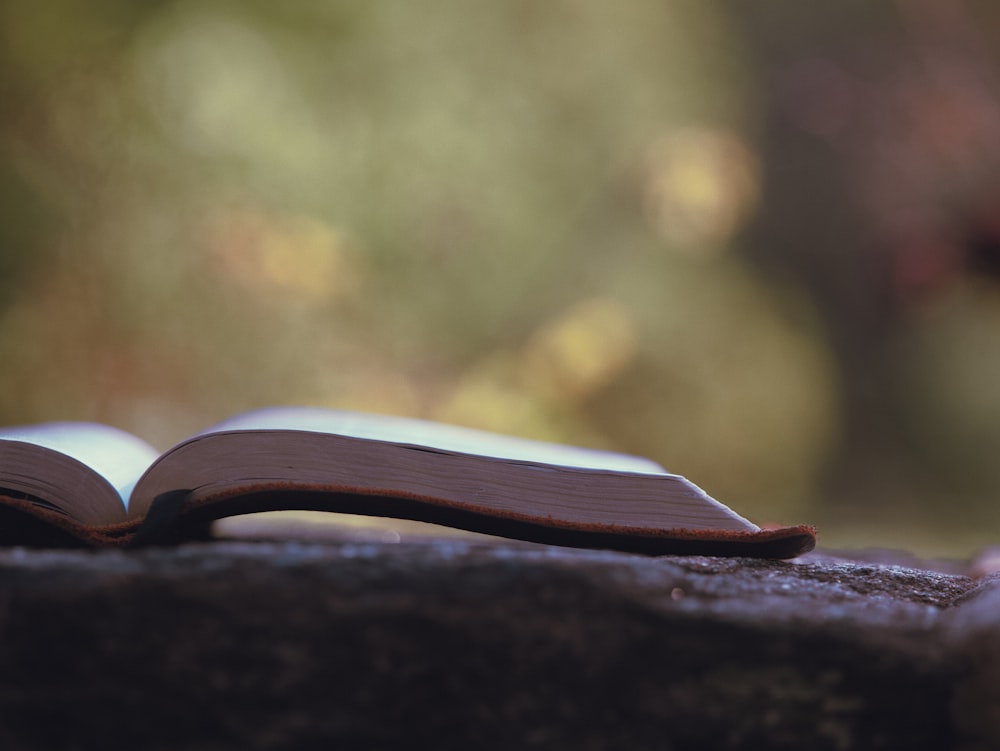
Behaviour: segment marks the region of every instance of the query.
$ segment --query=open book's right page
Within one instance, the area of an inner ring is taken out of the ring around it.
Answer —
[[[214,426],[206,432],[217,432],[231,430],[262,430],[273,429],[323,432],[411,445],[430,447],[452,452],[494,457],[516,461],[527,461],[564,466],[661,475],[670,474],[653,460],[621,453],[570,446],[492,433],[474,429],[412,418],[303,407],[282,408],[278,407],[246,413]]]

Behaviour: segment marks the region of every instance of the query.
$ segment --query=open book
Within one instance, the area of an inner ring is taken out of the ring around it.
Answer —
[[[814,530],[804,526],[763,530],[713,499],[690,482],[643,458],[504,436],[420,420],[307,408],[274,408],[244,414],[190,438],[162,454],[134,436],[111,427],[89,423],[52,423],[0,430],[0,544],[66,546],[165,543],[202,538],[213,520],[248,513],[278,510],[316,510],[417,520],[512,538],[567,546],[615,549],[648,554],[706,554],[790,558],[814,547]]]

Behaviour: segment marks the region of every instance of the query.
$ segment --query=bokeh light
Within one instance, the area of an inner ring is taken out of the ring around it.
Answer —
[[[738,135],[704,128],[685,128],[662,137],[651,146],[648,153],[644,205],[648,220],[670,242],[684,248],[703,251],[723,248],[732,243],[733,236],[755,207],[758,191],[758,169],[754,155]]]

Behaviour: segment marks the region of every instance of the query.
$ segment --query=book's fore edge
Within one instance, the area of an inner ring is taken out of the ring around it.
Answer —
[[[605,548],[656,555],[676,554],[741,555],[756,557],[791,558],[814,549],[816,542],[816,530],[813,526],[803,525],[741,531],[691,528],[655,528],[608,524],[573,522],[546,515],[532,515],[394,491],[282,483],[270,483],[188,497],[178,515],[179,525],[263,511],[296,510],[315,510],[420,521],[515,539],[580,548]]]
[[[583,483],[593,482],[597,478],[615,478],[628,477],[657,483],[657,488],[647,490],[669,506],[672,498],[700,504],[705,512],[704,516],[731,528],[742,527],[742,531],[758,531],[759,527],[710,495],[699,486],[684,476],[663,471],[654,473],[635,470],[618,470],[607,467],[552,463],[529,458],[515,458],[405,442],[398,442],[350,435],[307,430],[278,428],[273,430],[249,429],[237,430],[210,430],[187,439],[164,453],[140,476],[133,490],[128,513],[129,519],[146,515],[153,500],[147,489],[150,482],[160,490],[167,490],[169,485],[158,477],[158,471],[177,455],[189,450],[201,442],[240,436],[254,436],[274,440],[276,434],[294,434],[312,436],[320,440],[348,441],[348,449],[355,444],[366,444],[381,450],[403,450],[485,463],[489,465],[554,470]],[[292,490],[310,486],[320,489],[328,487],[335,492],[356,492],[379,496],[416,496],[414,492],[400,488],[372,487],[362,488],[353,484],[350,478],[302,481],[289,477],[306,465],[288,465],[275,469],[267,476],[248,480],[246,484],[239,478],[234,477],[234,493],[243,493],[248,484],[250,490],[263,487],[286,487]],[[646,462],[662,470],[660,466],[646,459],[621,454],[617,456]],[[610,453],[591,449],[578,449],[585,452],[597,454]],[[533,443],[541,443],[528,439],[511,439]],[[435,497],[428,500],[438,503],[444,503]],[[308,446],[326,446],[309,442]],[[484,513],[491,512],[484,506]]]

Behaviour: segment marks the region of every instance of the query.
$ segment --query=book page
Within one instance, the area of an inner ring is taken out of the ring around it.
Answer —
[[[264,409],[236,416],[204,432],[209,433],[237,430],[300,430],[335,434],[517,461],[528,461],[562,466],[657,475],[668,474],[660,465],[648,459],[614,452],[583,448],[497,434],[479,430],[417,419],[325,409],[292,407]]]
[[[54,422],[28,426],[0,428],[0,441],[6,440],[37,445],[68,456],[85,465],[103,477],[117,491],[127,509],[129,494],[139,476],[160,454],[153,447],[129,433],[106,425],[82,422]]]
[[[385,515],[431,520],[454,512],[464,519],[519,519],[531,524],[651,533],[680,529],[755,532],[760,529],[678,475],[669,474],[651,462],[621,455],[503,437],[415,420],[308,410],[282,410],[243,415],[177,445],[153,464],[137,485],[130,513],[137,518],[161,494],[181,487],[189,491],[188,500],[195,509],[201,501],[267,494],[269,506],[248,505],[247,509],[308,508],[356,513],[361,509],[385,509]]]

